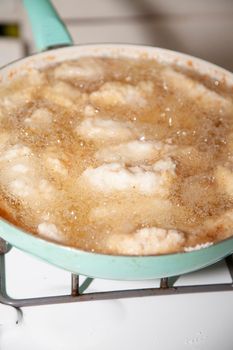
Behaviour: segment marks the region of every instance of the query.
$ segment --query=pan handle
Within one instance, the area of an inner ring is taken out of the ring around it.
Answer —
[[[33,33],[35,40],[36,48],[40,51],[62,46],[68,46],[73,44],[72,39],[67,29],[53,6],[49,0],[23,0],[24,5],[27,11],[31,24]]]

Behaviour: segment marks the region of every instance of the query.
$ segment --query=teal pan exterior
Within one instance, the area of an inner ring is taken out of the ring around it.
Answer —
[[[190,252],[156,256],[118,256],[90,253],[44,240],[21,230],[1,219],[0,224],[0,236],[11,244],[20,249],[57,266],[77,274],[98,278],[121,280],[143,280],[174,276],[197,270],[212,264],[230,254],[233,250],[233,238],[221,242],[206,248]]]

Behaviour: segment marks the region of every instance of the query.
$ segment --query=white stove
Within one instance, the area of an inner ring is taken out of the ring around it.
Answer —
[[[152,350],[156,349],[165,350],[175,349],[184,350],[192,349],[205,350],[233,350],[233,334],[232,330],[233,316],[233,289],[231,291],[196,293],[176,295],[158,295],[107,300],[96,300],[49,305],[29,306],[16,309],[11,306],[0,305],[0,350],[52,350],[56,349],[73,350],[110,350],[143,349]],[[71,274],[48,264],[14,248],[5,256],[6,268],[6,281],[7,293],[13,298],[28,298],[70,294]],[[198,272],[182,276],[175,282],[175,286],[186,285],[231,283],[231,276],[224,260],[215,265]],[[92,280],[81,277],[81,284],[85,279],[86,288],[85,293],[99,292],[113,290],[120,290],[159,287],[160,281],[130,282],[103,280],[98,279]]]
[[[126,298],[88,301],[24,307],[17,309],[11,306],[0,304],[0,350],[132,350],[175,350],[233,350],[233,288],[227,291],[180,294],[169,294]],[[96,2],[96,6],[101,3],[102,24],[94,18],[98,11],[90,1],[80,2],[77,11],[81,11],[81,19],[85,14],[85,5],[89,15],[80,22],[80,18],[75,22],[76,13],[74,13],[76,1],[70,0],[64,2],[56,0],[59,12],[65,16],[73,36],[79,42],[85,42],[105,40],[115,42],[123,40],[136,43],[155,44],[151,31],[155,29],[157,45],[172,47],[174,43],[182,45],[173,48],[193,54],[217,62],[229,68],[232,64],[231,46],[226,40],[225,32],[230,33],[233,25],[230,13],[233,8],[231,4],[225,0],[218,10],[218,1],[207,2],[179,1],[174,3],[170,1],[142,3],[145,11],[155,6],[154,12],[159,13],[158,3],[163,9],[161,18],[156,17],[156,26],[150,21],[146,23],[133,12],[131,21],[127,21],[132,11],[141,11],[140,5],[131,6],[129,2],[119,2],[112,0]],[[71,294],[71,274],[48,264],[14,248],[5,255],[6,269],[6,285],[8,296],[17,299]],[[233,283],[225,260],[201,271],[179,277],[174,286],[217,284],[221,285]],[[161,281],[129,282],[96,279],[92,280],[80,277],[81,286],[86,288],[85,293],[122,290],[132,290],[159,287]],[[20,40],[0,39],[0,66],[24,55],[26,46],[33,51],[30,31],[23,15],[21,24],[23,36]],[[1,22],[18,21],[20,6],[18,0],[10,0],[18,6],[11,6],[9,17],[3,10],[9,2],[5,0],[1,6]],[[177,16],[177,12],[189,13],[189,21],[184,21],[184,16]],[[217,38],[220,46],[210,45],[209,40]],[[197,16],[197,9],[201,11],[203,17]],[[117,16],[114,23],[110,23],[113,16]],[[125,7],[128,12],[125,18]],[[89,21],[93,16],[93,24]],[[208,45],[204,43],[205,38]]]

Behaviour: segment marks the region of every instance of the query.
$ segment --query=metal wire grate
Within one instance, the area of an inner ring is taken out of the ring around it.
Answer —
[[[79,280],[79,276],[75,274],[71,274],[71,294],[65,295],[17,299],[10,297],[7,293],[6,287],[5,262],[5,256],[10,248],[7,243],[0,239],[0,303],[12,306],[18,308],[29,306],[43,305],[64,303],[77,302],[101,300],[128,298],[135,298],[148,296],[165,295],[175,295],[191,293],[219,292],[224,291],[233,291],[233,260],[232,256],[226,257],[226,263],[231,276],[231,283],[219,284],[198,285],[180,286],[174,286],[174,278],[162,278],[160,281],[160,286],[153,288],[137,289],[127,290],[107,291],[91,293],[84,293],[85,290],[91,282],[92,278],[88,278],[80,285]]]

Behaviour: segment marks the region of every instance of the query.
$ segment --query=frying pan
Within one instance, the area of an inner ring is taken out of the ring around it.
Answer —
[[[12,245],[24,251],[71,272],[88,276],[109,279],[132,280],[142,280],[174,276],[197,270],[214,263],[233,252],[233,238],[226,239],[209,247],[189,252],[156,256],[118,256],[92,253],[75,248],[66,246],[43,239],[22,230],[2,218],[0,222],[0,236]],[[25,0],[24,4],[29,14],[38,50],[42,52],[14,62],[2,68],[0,72],[2,81],[8,81],[15,78],[23,72],[30,74],[30,68],[42,68],[50,63],[63,61],[67,59],[74,59],[84,56],[137,57],[145,57],[154,58],[161,62],[178,64],[186,68],[191,62],[194,69],[218,79],[224,79],[228,84],[233,85],[233,75],[223,69],[202,60],[176,52],[159,48],[130,45],[115,45],[107,44],[95,45],[73,46],[71,38],[64,25],[49,1],[45,0],[34,1]]]

